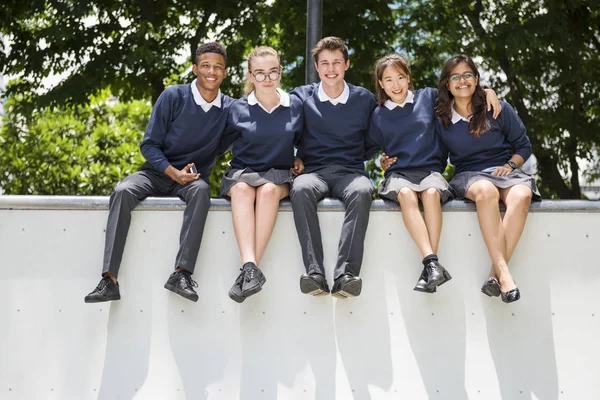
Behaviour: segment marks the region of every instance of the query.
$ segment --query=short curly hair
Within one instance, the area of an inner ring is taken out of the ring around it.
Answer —
[[[215,42],[208,42],[202,44],[198,46],[196,50],[194,64],[197,64],[199,58],[202,54],[209,53],[213,53],[222,55],[226,65],[227,63],[227,55],[225,47],[219,43]]]

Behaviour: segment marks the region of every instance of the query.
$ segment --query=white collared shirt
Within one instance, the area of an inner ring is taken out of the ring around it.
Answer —
[[[208,112],[212,106],[217,106],[215,107],[221,108],[221,93],[220,88],[217,95],[215,99],[210,103],[205,100],[200,93],[197,87],[197,78],[191,84],[191,88],[194,100],[196,104],[200,106],[206,112]]]
[[[319,83],[318,88],[318,97],[321,102],[330,101],[333,105],[337,105],[339,103],[345,104],[348,100],[349,96],[349,88],[346,82],[344,80],[344,89],[342,93],[336,98],[332,98],[328,96],[325,92],[322,87],[322,83]]]
[[[457,113],[453,106],[451,108],[452,112],[452,116],[451,120],[452,124],[454,124],[460,121],[470,122],[470,118],[466,118],[461,115]]]
[[[389,100],[389,99],[385,101],[384,106],[390,110],[392,110],[397,107],[401,107],[403,108],[406,104],[410,104],[414,103],[414,92],[409,90],[405,99],[401,104],[393,102],[394,101]]]
[[[288,107],[290,106],[290,99],[289,94],[285,92],[279,88],[276,88],[277,92],[280,98],[280,103],[274,107],[270,110],[267,110],[258,100],[255,94],[255,91],[252,91],[248,96],[247,100],[249,105],[253,106],[257,104],[267,113],[271,113],[279,107],[279,106]]]

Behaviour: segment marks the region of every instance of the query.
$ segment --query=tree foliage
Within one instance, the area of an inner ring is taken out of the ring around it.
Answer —
[[[506,94],[508,100],[516,109],[526,126],[537,158],[541,187],[547,196],[557,195],[562,198],[580,198],[579,177],[579,159],[597,162],[600,134],[597,107],[600,102],[600,46],[599,42],[600,8],[597,1],[569,0],[522,1],[518,0],[490,1],[455,0],[451,2],[436,1],[426,2],[400,1],[398,10],[399,26],[398,46],[409,50],[414,59],[414,73],[433,71],[431,60],[441,67],[442,59],[458,53],[465,53],[478,58],[491,86],[499,92]],[[570,179],[563,178],[565,171],[570,171]]]
[[[9,45],[0,49],[0,72],[11,77],[8,87],[7,121],[3,131],[3,153],[9,162],[23,167],[25,151],[17,151],[17,144],[36,154],[32,143],[51,146],[42,159],[61,165],[60,147],[67,154],[73,154],[83,139],[64,133],[70,130],[90,133],[89,127],[105,123],[102,115],[85,114],[89,103],[103,103],[96,96],[108,89],[127,109],[140,100],[153,102],[167,85],[191,81],[189,69],[197,44],[211,37],[228,46],[230,76],[221,89],[234,97],[240,95],[244,74],[242,61],[252,47],[265,43],[279,50],[284,71],[282,86],[289,89],[304,83],[306,10],[306,0],[219,0],[94,0],[83,2],[71,0],[6,0],[0,12],[0,31]],[[411,62],[416,87],[436,86],[438,73],[445,59],[457,53],[467,53],[479,62],[486,82],[514,106],[527,127],[538,162],[540,186],[547,196],[577,198],[581,196],[578,179],[581,159],[592,163],[585,173],[592,177],[600,176],[598,163],[600,84],[600,3],[589,0],[457,0],[449,1],[377,0],[367,1],[349,0],[345,2],[323,2],[323,36],[334,35],[345,39],[350,49],[351,66],[346,81],[374,90],[373,65],[378,56],[394,51],[406,54]],[[46,178],[63,177],[66,181],[40,189],[40,193],[103,193],[113,187],[121,172],[108,172],[106,186],[94,183],[87,192],[68,181],[85,169],[71,161],[72,175],[49,173]],[[12,184],[11,179],[24,179],[16,167],[0,183],[13,192],[27,193],[34,190],[24,182]],[[58,73],[65,79],[49,90],[43,89],[43,78]],[[107,164],[120,165],[122,154],[104,148]],[[148,115],[147,111],[136,128],[135,153]],[[227,159],[220,159],[215,169],[214,186],[226,166]],[[120,146],[112,131],[105,130],[108,142]],[[5,146],[16,134],[21,135],[8,153]],[[370,174],[374,179],[381,175],[370,162]],[[77,154],[78,162],[85,159],[84,154]],[[84,114],[98,123],[79,117]]]
[[[144,160],[138,148],[152,107],[147,101],[135,101],[128,103],[112,102],[105,92],[99,97],[93,98],[90,104],[64,109],[49,107],[25,117],[14,113],[18,99],[13,97],[7,101],[5,119],[0,132],[0,157],[3,167],[0,177],[0,185],[6,194],[47,194],[109,195],[118,181],[138,170]]]

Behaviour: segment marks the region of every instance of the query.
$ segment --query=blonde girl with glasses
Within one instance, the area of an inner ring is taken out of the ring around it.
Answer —
[[[294,156],[294,145],[300,137],[303,125],[303,113],[301,101],[289,95],[280,89],[281,68],[279,56],[275,50],[269,47],[262,46],[254,49],[247,58],[248,68],[245,96],[234,103],[229,114],[229,141],[234,140],[232,149],[233,157],[229,169],[224,175],[221,185],[221,195],[231,198],[231,204],[233,224],[242,262],[241,271],[229,293],[230,298],[240,303],[250,296],[260,291],[266,279],[259,266],[276,221],[280,200],[289,195],[289,188],[294,176],[301,174],[305,168],[300,159]]]
[[[468,199],[476,203],[479,225],[492,262],[490,273],[480,291],[489,296],[501,296],[502,301],[509,303],[520,299],[520,292],[508,268],[508,263],[523,231],[531,201],[539,198],[535,180],[520,168],[532,153],[531,144],[526,134],[526,128],[512,107],[507,102],[501,102],[503,113],[495,120],[486,109],[483,90],[480,85],[480,75],[474,62],[466,55],[458,55],[448,60],[442,69],[438,85],[437,128],[442,143],[449,151],[450,162],[455,166],[455,174],[450,184],[459,199]],[[506,205],[506,213],[502,219],[498,204],[500,200]]]

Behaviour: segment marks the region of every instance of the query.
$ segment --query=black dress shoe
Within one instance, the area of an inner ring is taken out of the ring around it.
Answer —
[[[180,270],[172,273],[169,277],[164,287],[169,290],[191,301],[197,302],[198,296],[193,287],[198,287],[198,285],[191,277],[191,272],[184,270]]]
[[[425,268],[424,267],[417,283],[414,288],[415,292],[416,291],[427,293],[435,293],[436,291],[436,286],[432,289],[427,288],[427,272]]]
[[[242,290],[242,294],[244,297],[248,297],[261,291],[263,285],[266,281],[265,277],[261,270],[252,262],[247,262],[249,263],[244,264],[243,269],[244,276],[241,288]]]
[[[314,273],[312,274],[303,274],[300,279],[300,289],[302,293],[311,295],[316,296],[329,294],[330,290],[326,279],[323,275]]]
[[[520,299],[521,296],[520,293],[518,286],[517,288],[511,290],[507,292],[501,292],[501,298],[503,302],[507,303],[511,303],[516,301]]]
[[[481,288],[481,292],[491,297],[497,297],[499,296],[501,292],[500,290],[500,286],[496,278],[492,277],[493,278],[490,278],[485,282]]]
[[[245,299],[246,298],[242,293],[242,285],[244,278],[244,273],[243,269],[240,270],[242,271],[238,276],[234,284],[230,290],[229,293],[229,297],[233,300],[239,303],[242,303]]]
[[[331,294],[336,297],[339,298],[355,297],[360,295],[362,288],[362,282],[361,278],[353,276],[349,274],[344,274],[339,277],[335,280]]]
[[[111,278],[107,276],[102,278],[96,288],[84,298],[85,303],[94,303],[110,301],[116,300],[120,300],[120,294],[119,287],[118,283],[114,283]]]
[[[451,275],[448,272],[437,260],[431,260],[424,265],[424,269],[426,270],[427,274],[427,278],[426,289],[432,289],[443,284],[452,279]]]

